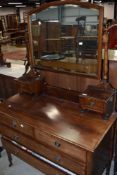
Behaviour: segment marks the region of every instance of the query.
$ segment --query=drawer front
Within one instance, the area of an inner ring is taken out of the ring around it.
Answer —
[[[30,153],[25,150],[23,150],[18,147],[11,142],[3,138],[2,137],[2,142],[5,149],[15,155],[28,163],[38,169],[44,173],[48,175],[63,175],[67,174],[65,173],[49,164],[50,163],[47,163],[37,158]]]
[[[66,141],[60,139],[53,136],[48,133],[42,133],[41,131],[37,130],[35,130],[35,136],[36,140],[44,144],[45,145],[47,145],[58,151],[64,152],[65,153],[74,158],[83,163],[86,163],[86,151],[78,147],[74,146],[74,145],[69,143]]]
[[[78,174],[82,175],[86,174],[84,173],[85,171],[85,164],[83,164],[74,160],[68,156],[64,154],[62,154],[58,151],[56,151],[47,147],[47,146],[42,145],[42,144],[35,141],[27,137],[23,136],[23,135],[18,133],[11,129],[8,129],[4,126],[0,126],[1,128],[1,133],[5,136],[17,142],[26,147],[28,147],[28,149],[32,150],[45,157],[53,162],[62,166],[65,168],[66,168],[73,172]]]
[[[34,86],[34,85],[27,83],[29,84],[22,83],[20,86],[20,92],[27,92],[31,94],[32,93],[35,91]]]
[[[41,92],[43,83],[42,80],[34,80],[33,78],[33,81],[24,82],[26,81],[22,82],[24,81],[17,81],[18,84],[20,89],[20,92],[28,92],[30,94],[34,93],[39,94]]]
[[[95,111],[103,113],[104,111],[104,103],[102,101],[92,98],[88,97],[90,98],[86,97],[88,98],[82,97],[80,99],[80,104],[83,109],[91,109]]]
[[[31,126],[19,121],[20,120],[15,120],[17,119],[13,118],[10,116],[6,114],[0,112],[0,123],[7,125],[7,126],[16,130],[27,135],[34,137],[34,128]]]

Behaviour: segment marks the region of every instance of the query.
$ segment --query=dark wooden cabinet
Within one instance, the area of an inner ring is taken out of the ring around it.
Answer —
[[[8,98],[13,95],[17,93],[18,93],[18,86],[15,81],[15,78],[7,75],[0,74],[0,98],[4,100],[4,99]]]
[[[7,15],[6,16],[7,26],[7,30],[12,29],[17,29],[18,27],[18,16],[15,14],[9,14]]]

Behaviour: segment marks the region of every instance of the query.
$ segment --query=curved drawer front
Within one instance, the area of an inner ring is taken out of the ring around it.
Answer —
[[[46,145],[50,146],[56,150],[62,151],[63,152],[69,155],[74,158],[75,158],[79,161],[83,163],[86,163],[86,151],[79,147],[75,146],[72,144],[68,142],[61,139],[57,138],[53,136],[48,133],[43,132],[45,133],[43,133],[38,130],[35,130],[35,136],[36,140],[37,140],[44,144],[45,145]]]
[[[15,141],[20,144],[37,153],[41,155],[55,163],[62,166],[62,167],[66,168],[71,171],[78,174],[83,175],[84,175],[85,169],[85,164],[83,164],[77,161],[75,161],[67,155],[66,156],[63,152],[62,155],[60,151],[56,151],[47,147],[48,146],[45,146],[40,143],[36,142],[36,141],[24,136],[24,135],[21,134],[11,129],[7,129],[5,126],[1,126],[0,125],[2,134],[10,139]]]
[[[7,114],[1,113],[0,111],[0,123],[7,125],[7,126],[16,130],[27,135],[34,137],[34,128],[32,126],[28,125],[23,122],[21,122],[18,120],[14,118]]]
[[[94,109],[92,110],[97,111],[103,113],[104,109],[104,105],[103,101],[99,100],[98,100],[94,98],[88,97],[90,98],[86,97],[88,98],[82,97],[84,98],[80,98],[80,103],[82,108],[85,109]]]

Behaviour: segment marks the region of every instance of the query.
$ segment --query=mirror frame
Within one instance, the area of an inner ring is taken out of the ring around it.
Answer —
[[[41,12],[42,11],[48,8],[48,7],[55,6],[63,5],[68,4],[78,5],[85,8],[93,8],[98,10],[99,12],[99,19],[98,36],[98,46],[97,51],[98,55],[97,60],[98,64],[97,62],[98,69],[97,74],[96,76],[80,73],[70,72],[65,71],[55,70],[52,68],[48,68],[49,71],[54,72],[66,73],[71,74],[76,74],[74,75],[89,77],[97,79],[101,79],[102,63],[102,42],[103,26],[104,10],[103,6],[95,4],[94,4],[87,2],[82,2],[78,0],[65,0],[63,1],[56,1],[48,3],[44,3],[44,4],[37,8],[36,8],[28,13],[28,26],[29,42],[29,61],[31,65],[31,67],[38,67],[35,64],[35,62],[33,56],[33,47],[32,43],[31,26],[31,22],[30,18],[32,14]],[[37,69],[43,70],[47,70],[47,68],[44,69],[44,66],[43,68],[39,68]]]

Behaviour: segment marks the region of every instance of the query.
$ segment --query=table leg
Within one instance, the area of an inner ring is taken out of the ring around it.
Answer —
[[[1,43],[0,45],[0,65],[3,65],[3,56],[1,48]]]
[[[9,166],[10,168],[13,164],[12,161],[12,157],[11,153],[7,150],[6,150],[9,162]]]
[[[114,175],[117,175],[117,139],[116,137],[115,150],[114,163]]]
[[[3,52],[2,54],[1,43],[0,46],[0,66],[4,66],[5,64],[9,69],[11,67],[11,63],[10,62],[6,62],[3,58]]]
[[[106,169],[106,175],[109,175],[110,174],[111,162],[109,162]]]
[[[1,156],[1,152],[3,151],[3,147],[1,145],[0,148],[0,158]]]

